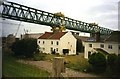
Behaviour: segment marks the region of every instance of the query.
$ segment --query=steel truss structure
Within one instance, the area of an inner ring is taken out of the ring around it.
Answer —
[[[111,33],[114,30],[112,30],[102,27],[94,25],[92,25],[89,23],[84,22],[76,20],[66,17],[64,17],[64,21],[63,22],[63,17],[57,16],[55,14],[40,10],[26,6],[16,3],[12,2],[3,2],[1,6],[2,7],[2,11],[0,12],[2,16],[2,18],[5,18],[15,20],[27,22],[38,24],[50,26],[52,26],[50,27],[55,26],[64,25],[66,28],[67,29],[79,31],[84,32],[90,33],[94,33],[98,30],[99,30],[101,34],[107,35]]]

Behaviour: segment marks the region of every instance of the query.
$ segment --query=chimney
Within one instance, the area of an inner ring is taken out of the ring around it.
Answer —
[[[96,32],[95,34],[95,38],[96,42],[100,42],[101,38],[100,37],[100,32]]]

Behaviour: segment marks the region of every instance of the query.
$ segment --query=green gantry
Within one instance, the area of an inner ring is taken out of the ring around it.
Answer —
[[[3,2],[1,6],[2,7],[2,11],[0,13],[2,16],[2,18],[5,18],[15,20],[27,22],[38,24],[50,26],[52,27],[53,26],[58,26],[64,24],[65,28],[67,29],[79,31],[84,32],[91,33],[95,33],[97,29],[98,30],[99,28],[100,33],[104,35],[108,35],[112,32],[114,31],[107,28],[102,27],[93,25],[91,27],[91,24],[89,23],[84,22],[76,20],[66,17],[64,17],[64,21],[63,22],[63,17],[57,16],[55,14],[40,10],[26,6],[16,3],[12,2]]]

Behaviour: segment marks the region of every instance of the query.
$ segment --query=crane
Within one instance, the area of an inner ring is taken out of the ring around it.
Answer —
[[[57,30],[61,32],[67,29],[65,28],[64,23],[65,18],[64,14],[60,12],[56,12],[58,13],[54,13],[55,17],[58,18],[56,17],[61,17],[62,18],[61,22],[62,21],[61,25],[57,26],[52,26],[51,32],[52,30],[53,32]]]
[[[19,29],[21,25],[21,20],[18,26],[17,30],[15,34],[15,38],[17,36]]]
[[[100,28],[97,23],[93,22],[95,23],[89,23],[90,27],[93,27],[94,25],[95,29],[96,27],[95,32],[100,32]]]

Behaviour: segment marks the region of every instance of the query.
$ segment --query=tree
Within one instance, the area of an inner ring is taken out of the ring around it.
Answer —
[[[110,67],[115,66],[112,64],[115,64],[117,59],[117,55],[115,54],[109,54],[107,58],[107,63]]]
[[[120,53],[117,58],[117,65],[118,73],[120,76]]]
[[[90,57],[88,61],[91,65],[92,66],[92,70],[97,73],[101,73],[105,71],[106,69],[106,60],[105,56],[101,53],[97,52],[99,53],[93,53]]]
[[[118,54],[118,56],[115,54],[109,54],[107,58],[107,61],[108,67],[111,72],[115,72],[113,73],[116,74],[120,73],[120,67],[119,69],[120,63],[120,56]]]
[[[29,39],[24,39],[17,41],[14,43],[13,42],[12,49],[12,50],[16,56],[22,56],[29,57],[33,57],[34,53],[37,49],[38,48],[37,41],[38,40],[31,38],[27,38]]]

